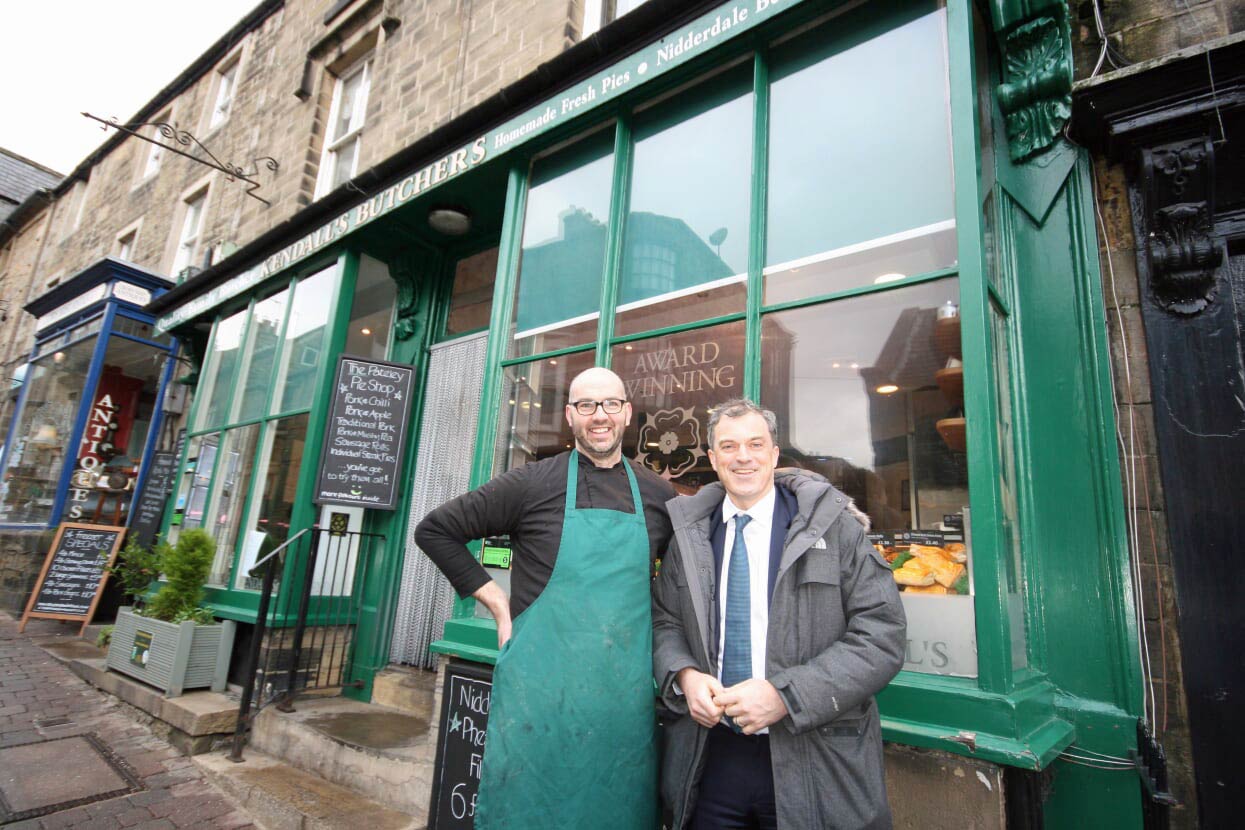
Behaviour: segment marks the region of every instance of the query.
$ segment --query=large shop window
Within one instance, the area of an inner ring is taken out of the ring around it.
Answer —
[[[762,335],[762,403],[777,413],[783,464],[818,472],[851,497],[872,520],[871,540],[892,564],[912,630],[905,669],[970,677],[977,675],[969,540],[965,532],[969,512],[968,461],[966,452],[957,281],[953,278],[769,314]]]
[[[0,481],[0,521],[7,523],[46,523],[51,521],[59,480],[63,471],[83,395],[83,388],[97,340],[94,335],[63,348],[44,353],[32,362],[28,375],[26,396],[21,412],[10,433],[13,442]]]
[[[197,409],[168,536],[174,540],[182,527],[203,527],[215,538],[218,547],[209,582],[218,587],[229,586],[237,550],[243,552],[234,582],[237,587],[250,587],[244,572],[263,554],[288,538],[309,415],[325,353],[341,268],[334,264],[217,322],[199,388]],[[357,345],[371,347],[373,325],[384,343],[388,338],[388,317],[378,309],[362,309],[350,322],[360,329],[369,328],[369,334],[356,340]],[[370,278],[360,284],[374,291],[380,280]],[[383,265],[378,274],[387,280]]]
[[[623,264],[616,317],[616,333],[625,335],[743,311],[745,305],[749,218],[749,172],[751,160],[753,100],[750,71],[732,71],[726,78],[698,86],[688,98],[697,102],[690,112],[682,95],[637,117]]]
[[[878,32],[879,22],[844,23],[849,36],[827,41],[824,30],[816,30],[776,52],[770,94],[769,187],[764,302],[773,304],[916,275],[955,265],[956,251],[944,11],[921,4],[897,27]]]
[[[606,131],[534,164],[524,220],[521,261],[508,354],[518,357],[590,343],[596,338],[607,237],[613,168],[612,131]]]

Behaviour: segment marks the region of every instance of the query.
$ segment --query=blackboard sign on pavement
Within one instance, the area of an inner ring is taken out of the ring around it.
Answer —
[[[160,527],[168,497],[172,491],[179,456],[173,452],[158,451],[152,455],[142,489],[132,503],[130,514],[130,537],[144,547],[149,547],[153,544]]]
[[[429,813],[428,830],[443,830],[474,827],[474,818],[491,696],[491,671],[488,667],[453,660],[446,667]]]
[[[339,359],[321,456],[315,503],[359,506],[375,509],[392,510],[396,508],[399,471],[411,407],[415,373],[413,366],[343,355]]]
[[[125,527],[70,523],[64,523],[59,526],[22,618],[19,631],[23,631],[29,618],[82,620],[81,635],[93,616],[108,574],[106,569],[113,564],[126,531]]]

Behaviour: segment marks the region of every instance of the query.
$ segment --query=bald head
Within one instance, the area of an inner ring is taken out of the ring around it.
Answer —
[[[581,372],[572,380],[569,390],[569,397],[571,401],[587,398],[597,399],[614,398],[625,399],[625,388],[622,379],[614,372],[603,367],[593,367]]]
[[[629,424],[632,412],[630,404],[626,402],[625,384],[617,374],[601,366],[584,370],[574,378],[570,386],[565,414],[579,451],[601,467],[615,466],[621,459],[621,444],[625,427]],[[576,403],[592,407],[592,412],[586,415],[577,412]],[[612,411],[606,412],[607,405]]]

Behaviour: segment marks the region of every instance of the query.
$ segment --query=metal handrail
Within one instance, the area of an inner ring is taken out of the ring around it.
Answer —
[[[248,575],[254,578],[259,576],[261,567],[265,566],[271,559],[282,552],[287,547],[295,542],[302,536],[318,528],[314,525],[300,531],[270,552],[248,570]]]

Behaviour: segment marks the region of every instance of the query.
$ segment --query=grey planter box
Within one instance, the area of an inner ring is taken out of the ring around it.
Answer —
[[[236,624],[230,620],[211,625],[198,625],[193,622],[171,623],[133,614],[131,607],[122,607],[118,612],[107,655],[107,667],[161,689],[167,697],[176,697],[185,690],[208,687],[217,692],[225,689]]]

